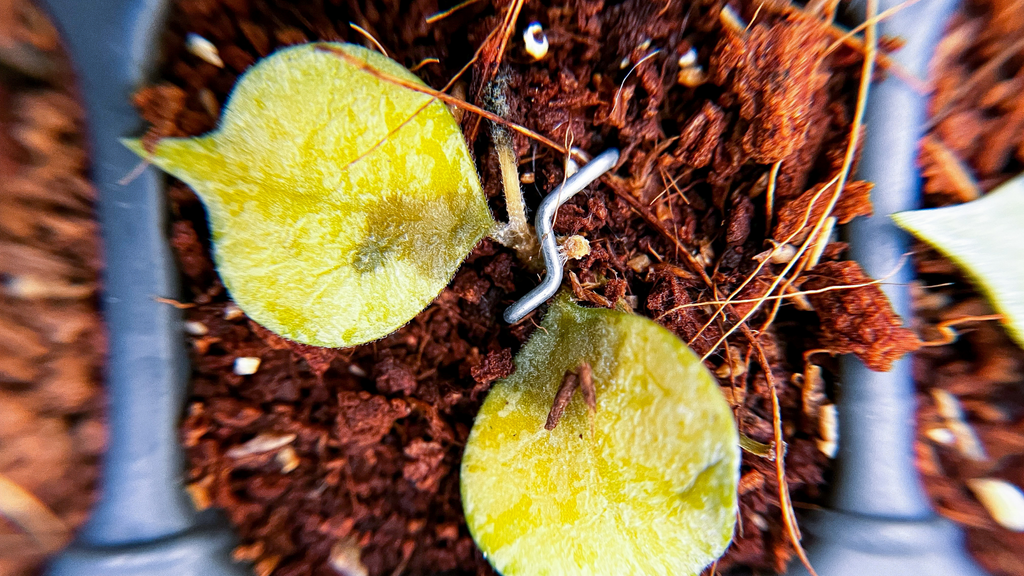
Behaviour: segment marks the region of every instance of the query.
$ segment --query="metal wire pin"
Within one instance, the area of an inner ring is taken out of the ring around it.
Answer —
[[[563,276],[563,263],[560,259],[553,229],[555,213],[559,207],[602,175],[612,169],[619,159],[619,151],[613,148],[605,151],[586,164],[547,195],[539,206],[535,220],[535,230],[540,239],[541,250],[545,263],[546,275],[541,283],[519,300],[505,310],[503,317],[506,322],[514,324],[552,297],[560,287]]]

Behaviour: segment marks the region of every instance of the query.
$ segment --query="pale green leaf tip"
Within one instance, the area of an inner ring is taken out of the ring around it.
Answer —
[[[997,312],[1003,316],[1002,323],[1008,334],[1019,347],[1024,348],[1024,268],[1020,264],[1024,255],[1024,228],[1017,224],[1024,210],[1024,175],[1019,175],[979,199],[967,203],[939,208],[905,211],[891,215],[892,220],[900,227],[931,246],[955,263],[972,281]]]
[[[137,138],[120,138],[120,143],[133,152],[141,158],[149,161],[153,155],[149,153],[143,147],[141,139]]]

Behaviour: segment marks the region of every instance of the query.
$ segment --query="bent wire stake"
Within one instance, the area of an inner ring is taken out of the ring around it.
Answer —
[[[538,208],[535,220],[535,228],[540,240],[541,250],[545,263],[546,274],[542,282],[522,298],[506,309],[503,316],[506,322],[514,324],[552,297],[557,292],[563,277],[563,268],[553,230],[553,223],[556,211],[559,207],[602,175],[614,167],[619,157],[619,151],[613,148],[605,151],[584,166],[546,196]]]

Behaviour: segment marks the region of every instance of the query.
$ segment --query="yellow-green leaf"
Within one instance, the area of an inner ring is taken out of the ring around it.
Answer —
[[[957,264],[987,297],[993,308],[1003,315],[1003,322],[1009,334],[1020,347],[1024,348],[1024,253],[1024,175],[1019,175],[983,197],[964,204],[939,208],[904,212],[893,215],[893,219],[900,226],[934,247]]]
[[[717,384],[695,353],[667,330],[648,319],[623,312],[579,307],[563,295],[551,306],[542,324],[516,358],[516,374],[494,385],[476,419],[465,450],[461,472],[463,504],[470,532],[492,565],[505,576],[695,575],[725,551],[732,535],[736,515],[739,457],[738,436],[732,413]],[[577,392],[554,431],[543,427],[564,373],[583,362],[591,364],[597,395],[597,410],[592,416]]]
[[[234,88],[218,130],[198,138],[160,140],[151,154],[137,140],[125,143],[138,154],[193,187],[207,209],[218,272],[236,303],[255,321],[290,340],[321,346],[344,347],[375,340],[401,327],[431,302],[449,281],[471,248],[495,227],[462,134],[446,106],[427,95],[384,81],[315,43],[281,50],[249,69]],[[329,45],[387,75],[422,84],[413,74],[385,56],[351,44]]]

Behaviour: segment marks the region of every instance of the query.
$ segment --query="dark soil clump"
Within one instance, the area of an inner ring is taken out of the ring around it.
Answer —
[[[201,134],[215,128],[221,107],[240,72],[279,47],[318,39],[371,44],[348,24],[364,27],[397,60],[440,89],[482,48],[478,59],[452,90],[479,105],[492,82],[502,83],[510,120],[591,155],[613,145],[623,152],[616,172],[560,209],[555,228],[559,234],[582,234],[590,240],[591,254],[569,265],[567,282],[577,298],[595,305],[628,308],[656,319],[704,354],[734,406],[741,433],[764,446],[774,442],[771,392],[752,346],[762,346],[777,384],[787,445],[786,481],[797,503],[818,503],[830,464],[821,444],[820,413],[832,403],[828,357],[824,377],[804,352],[857,352],[880,368],[919,343],[893,316],[878,290],[839,288],[817,302],[796,294],[807,277],[831,286],[864,277],[856,263],[838,263],[844,246],[821,239],[821,264],[802,257],[784,307],[748,301],[767,295],[787,262],[777,256],[760,269],[774,241],[799,247],[825,213],[826,183],[840,174],[849,137],[861,56],[842,45],[828,51],[837,33],[820,18],[780,4],[752,2],[611,3],[583,0],[552,6],[525,5],[502,53],[503,17],[517,4],[476,2],[428,25],[425,19],[439,8],[432,0],[396,3],[179,0],[165,37],[162,83],[142,91],[135,100],[152,126],[148,139]],[[340,351],[293,345],[250,323],[231,303],[212,266],[202,205],[186,186],[171,184],[172,235],[193,307],[189,311],[194,368],[191,399],[182,432],[189,458],[189,487],[198,506],[224,508],[244,540],[235,557],[255,561],[258,573],[289,576],[333,573],[329,563],[349,561],[356,552],[370,574],[491,573],[465,528],[458,492],[458,461],[476,411],[491,383],[513,371],[512,357],[537,324],[540,312],[512,327],[501,322],[501,311],[537,282],[509,250],[487,239],[475,249],[449,288],[407,326],[378,342]],[[781,571],[794,554],[782,523],[775,463],[763,455],[743,454],[740,525],[719,570],[738,565]],[[564,176],[567,157],[517,135],[514,141],[527,203],[532,206]],[[467,112],[461,120],[496,215],[504,215],[497,161],[479,118]],[[841,221],[870,211],[863,182],[849,182],[834,215]],[[532,19],[541,22],[551,46],[547,57],[536,62],[522,49],[522,30]],[[225,68],[207,63],[184,49],[187,33],[199,33],[217,46]],[[238,357],[258,357],[262,363],[252,376],[236,376],[231,368]],[[735,292],[741,301],[717,316],[709,304]],[[748,330],[732,330],[746,313]],[[683,56],[697,63],[679,68]]]

